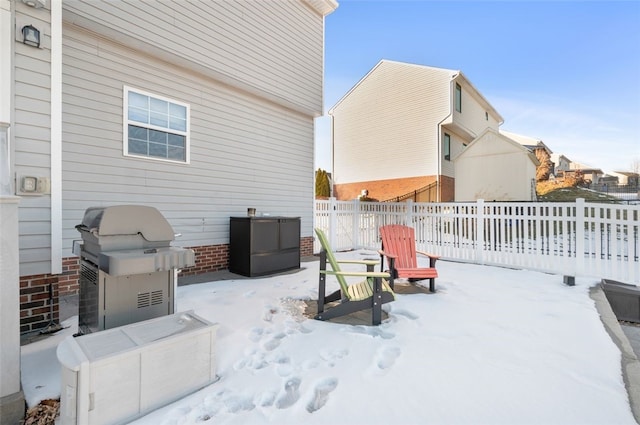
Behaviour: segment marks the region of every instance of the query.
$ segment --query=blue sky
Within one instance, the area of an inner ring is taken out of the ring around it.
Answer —
[[[571,160],[599,168],[604,171],[631,170],[634,159],[640,161],[640,1],[370,1],[338,0],[339,7],[325,20],[325,113],[372,68],[382,59],[399,61],[462,71],[473,84],[505,119],[501,129],[541,139],[555,153],[563,154]],[[331,171],[329,119],[325,116],[316,121],[316,167]]]

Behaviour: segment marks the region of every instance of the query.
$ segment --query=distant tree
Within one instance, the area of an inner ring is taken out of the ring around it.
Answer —
[[[572,173],[565,177],[565,186],[570,187],[583,187],[588,186],[588,185],[587,181],[585,181],[583,173],[581,170],[576,170],[576,171]]]
[[[550,157],[549,153],[544,149],[536,149],[535,152],[536,157],[540,163],[536,170],[536,182],[544,181],[548,180],[550,175],[553,168],[553,164]]]
[[[330,184],[328,174],[326,171],[319,168],[315,174],[315,197],[330,197]]]

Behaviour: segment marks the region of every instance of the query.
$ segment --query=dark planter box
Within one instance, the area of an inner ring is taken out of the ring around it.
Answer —
[[[603,279],[601,285],[614,313],[619,320],[640,323],[640,288],[634,285],[627,284],[607,279]]]

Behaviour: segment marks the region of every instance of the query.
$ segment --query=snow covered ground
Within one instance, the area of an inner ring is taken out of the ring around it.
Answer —
[[[621,353],[604,328],[588,289],[600,279],[576,278],[576,287],[565,286],[560,275],[440,261],[436,294],[397,295],[397,300],[384,306],[389,318],[377,327],[317,321],[304,316],[305,301],[317,298],[318,261],[304,262],[299,272],[261,278],[219,281],[178,287],[177,300],[179,311],[194,310],[196,314],[219,325],[217,337],[217,382],[133,422],[138,425],[215,423],[220,424],[556,424],[635,424],[621,372]],[[69,327],[53,336],[22,347],[22,378],[24,391],[29,405],[60,395],[60,368],[54,351],[61,340],[77,331],[77,315],[62,323]],[[337,253],[341,259],[356,259],[371,256],[371,252]]]

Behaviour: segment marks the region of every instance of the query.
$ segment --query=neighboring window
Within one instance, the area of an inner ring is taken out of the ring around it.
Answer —
[[[485,112],[485,120],[488,121],[489,119],[489,117],[488,112]]]
[[[456,82],[455,93],[455,108],[457,112],[461,112],[462,94],[461,86],[457,83]]]
[[[446,160],[450,160],[451,158],[451,148],[450,135],[445,133],[444,136],[444,159]]]
[[[135,156],[189,163],[189,105],[138,90],[124,87],[125,134],[124,155]]]

